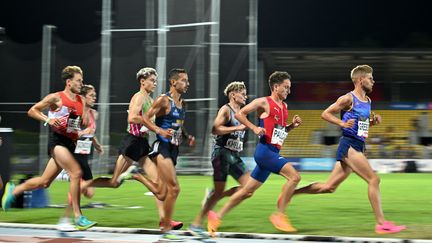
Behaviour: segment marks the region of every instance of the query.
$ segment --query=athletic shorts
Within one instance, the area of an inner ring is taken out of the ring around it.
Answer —
[[[349,148],[351,147],[357,151],[363,153],[365,150],[365,142],[355,138],[346,136],[341,136],[340,140],[336,155],[336,161],[343,161],[346,156],[347,158]]]
[[[150,147],[147,138],[143,137],[138,137],[128,133],[122,140],[118,151],[119,155],[121,155],[126,156],[130,158],[134,161],[139,161],[142,157],[147,156],[150,150]]]
[[[228,174],[232,176],[236,180],[247,172],[246,168],[245,163],[241,160],[239,152],[233,151],[226,148],[218,146],[214,148],[212,155],[212,160],[211,160],[214,172],[213,177],[214,181],[226,182]]]
[[[82,175],[82,179],[86,181],[89,180],[93,179],[92,171],[88,162],[90,154],[77,154],[73,153],[74,157],[77,161],[79,164],[83,174]]]
[[[51,131],[49,132],[48,141],[48,154],[51,158],[52,157],[52,153],[55,146],[62,146],[66,148],[73,154],[75,149],[76,145],[75,141],[65,136],[55,132]]]
[[[149,155],[150,158],[153,158],[160,154],[165,158],[170,158],[175,166],[177,163],[177,159],[179,151],[179,147],[169,142],[165,142],[160,140],[156,140],[153,144],[152,146],[152,150]]]
[[[279,153],[280,150],[276,147],[270,144],[263,143],[259,142],[256,147],[254,158],[257,164],[255,168],[251,173],[251,177],[263,183],[266,181],[271,172],[278,174],[284,165],[290,161],[286,158],[282,157]]]

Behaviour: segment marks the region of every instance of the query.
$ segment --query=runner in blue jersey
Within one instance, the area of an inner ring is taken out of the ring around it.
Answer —
[[[168,75],[168,79],[170,83],[170,91],[158,97],[143,117],[145,126],[157,134],[157,139],[153,144],[153,150],[149,155],[152,159],[156,161],[161,180],[166,184],[167,190],[166,198],[163,203],[163,212],[161,226],[163,234],[161,240],[168,241],[181,241],[184,239],[171,231],[173,227],[171,223],[175,203],[180,191],[179,184],[177,180],[175,166],[177,162],[177,158],[179,151],[179,146],[184,138],[188,139],[189,146],[193,146],[195,142],[195,138],[185,132],[183,125],[185,118],[185,105],[184,101],[181,97],[187,90],[189,86],[188,74],[185,70],[176,68],[171,70]],[[154,124],[150,118],[156,115],[156,120]]]
[[[376,218],[375,232],[381,234],[396,233],[407,228],[404,226],[398,226],[391,222],[385,220],[381,205],[379,184],[381,179],[375,173],[369,164],[364,152],[365,146],[365,140],[368,136],[369,126],[381,124],[381,116],[377,114],[371,113],[371,99],[366,95],[371,92],[375,82],[372,75],[373,69],[367,65],[360,65],[351,70],[351,78],[355,86],[354,90],[340,97],[322,113],[321,117],[328,122],[338,125],[342,128],[342,134],[336,156],[337,161],[331,175],[325,183],[317,182],[296,190],[294,194],[305,193],[315,194],[320,193],[332,193],[350,174],[353,171],[368,183],[368,197]],[[335,116],[336,113],[341,113],[341,119]]]

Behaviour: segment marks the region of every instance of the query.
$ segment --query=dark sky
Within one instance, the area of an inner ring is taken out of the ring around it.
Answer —
[[[338,0],[259,0],[259,22],[258,27],[260,47],[285,47],[289,48],[304,47],[345,47],[350,48],[367,47],[386,48],[432,48],[432,20],[429,13],[431,9],[427,1],[405,1],[398,3],[391,1],[368,0],[360,1]],[[91,41],[100,37],[100,18],[101,0],[78,0],[72,1],[50,0],[9,0],[0,2],[0,26],[5,27],[7,36],[16,42],[25,43],[35,42],[41,40],[41,25],[46,24],[52,24],[58,27],[57,32],[59,36],[71,42],[79,43]],[[229,0],[223,0],[225,4]]]

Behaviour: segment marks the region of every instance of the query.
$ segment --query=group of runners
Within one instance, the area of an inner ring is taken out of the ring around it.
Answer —
[[[342,128],[342,134],[336,156],[337,163],[326,182],[317,182],[297,189],[301,176],[289,161],[279,153],[289,132],[302,124],[302,119],[296,114],[289,119],[288,106],[284,101],[291,92],[291,76],[286,72],[275,71],[269,77],[270,96],[257,98],[247,104],[247,88],[243,82],[235,81],[228,84],[224,91],[229,101],[218,110],[211,132],[216,136],[212,156],[214,189],[208,191],[200,211],[188,228],[191,233],[202,240],[214,237],[226,213],[252,195],[266,180],[271,173],[279,174],[286,179],[275,205],[275,211],[268,218],[277,230],[290,233],[297,231],[285,213],[293,195],[305,193],[332,193],[353,171],[368,183],[368,195],[376,220],[375,232],[379,234],[397,233],[407,227],[385,220],[381,205],[379,186],[380,180],[369,164],[364,154],[365,140],[368,136],[369,126],[381,124],[381,116],[371,112],[371,101],[367,94],[371,92],[374,84],[373,69],[367,65],[360,65],[351,70],[351,78],[354,84],[354,90],[341,96],[322,113],[321,118]],[[127,132],[120,145],[114,171],[111,178],[102,177],[94,179],[88,161],[93,146],[98,153],[103,153],[103,148],[95,137],[97,112],[92,108],[96,100],[96,90],[92,85],[83,85],[83,72],[78,66],[66,66],[60,75],[66,86],[63,91],[49,94],[29,109],[29,116],[49,126],[48,154],[50,158],[42,175],[28,180],[18,185],[7,182],[1,205],[6,212],[21,193],[39,188],[47,188],[63,169],[69,174],[68,206],[58,225],[61,231],[85,230],[97,224],[82,215],[80,208],[81,194],[89,198],[93,196],[95,187],[107,187],[118,188],[126,178],[132,178],[140,182],[154,194],[160,217],[161,239],[167,241],[180,241],[184,239],[172,229],[181,229],[184,223],[172,219],[176,201],[180,191],[175,169],[180,145],[184,140],[190,146],[194,146],[196,139],[185,130],[184,124],[186,112],[183,96],[190,86],[187,70],[176,68],[168,72],[169,91],[153,100],[151,96],[158,82],[156,69],[147,67],[140,69],[135,76],[140,88],[132,97],[129,104]],[[257,166],[249,172],[240,157],[245,133],[248,128],[259,137],[254,156]],[[222,197],[231,197],[218,212],[211,211]],[[240,185],[226,189],[227,176],[232,176]],[[249,121],[247,114],[257,112],[259,124]],[[156,133],[156,140],[150,145],[149,132]],[[207,230],[202,226],[207,216]],[[48,114],[43,113],[48,108]]]

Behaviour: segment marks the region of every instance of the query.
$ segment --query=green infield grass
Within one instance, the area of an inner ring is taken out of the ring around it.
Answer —
[[[353,174],[332,194],[308,195],[299,195],[294,197],[287,210],[289,216],[294,226],[299,230],[297,234],[308,235],[375,237],[388,237],[418,239],[432,239],[432,174],[428,173],[408,174],[395,174],[381,174],[381,196],[383,208],[386,218],[399,224],[406,224],[408,229],[402,233],[386,236],[374,234],[375,219],[367,197],[367,184],[357,176]],[[158,228],[159,218],[153,197],[144,195],[148,190],[136,181],[126,181],[119,189],[98,188],[93,199],[82,199],[82,206],[94,202],[106,203],[108,207],[83,209],[83,213],[90,219],[98,222],[98,226],[117,227],[152,228]],[[272,233],[283,233],[276,230],[268,220],[269,215],[276,209],[276,201],[284,180],[281,176],[271,175],[264,185],[250,198],[228,213],[223,221],[219,231],[239,232]],[[211,176],[179,176],[181,191],[176,204],[174,219],[185,223],[184,230],[199,211],[205,188],[212,186]],[[41,209],[13,209],[7,212],[0,212],[0,222],[55,224],[65,209],[60,208],[45,208]],[[65,204],[68,183],[64,181],[55,181],[49,189],[50,204]],[[329,173],[301,173],[302,177],[301,185],[305,185],[313,181],[321,181],[326,179]],[[220,208],[227,198],[218,203],[216,209]],[[232,187],[236,183],[230,178],[228,185]]]

